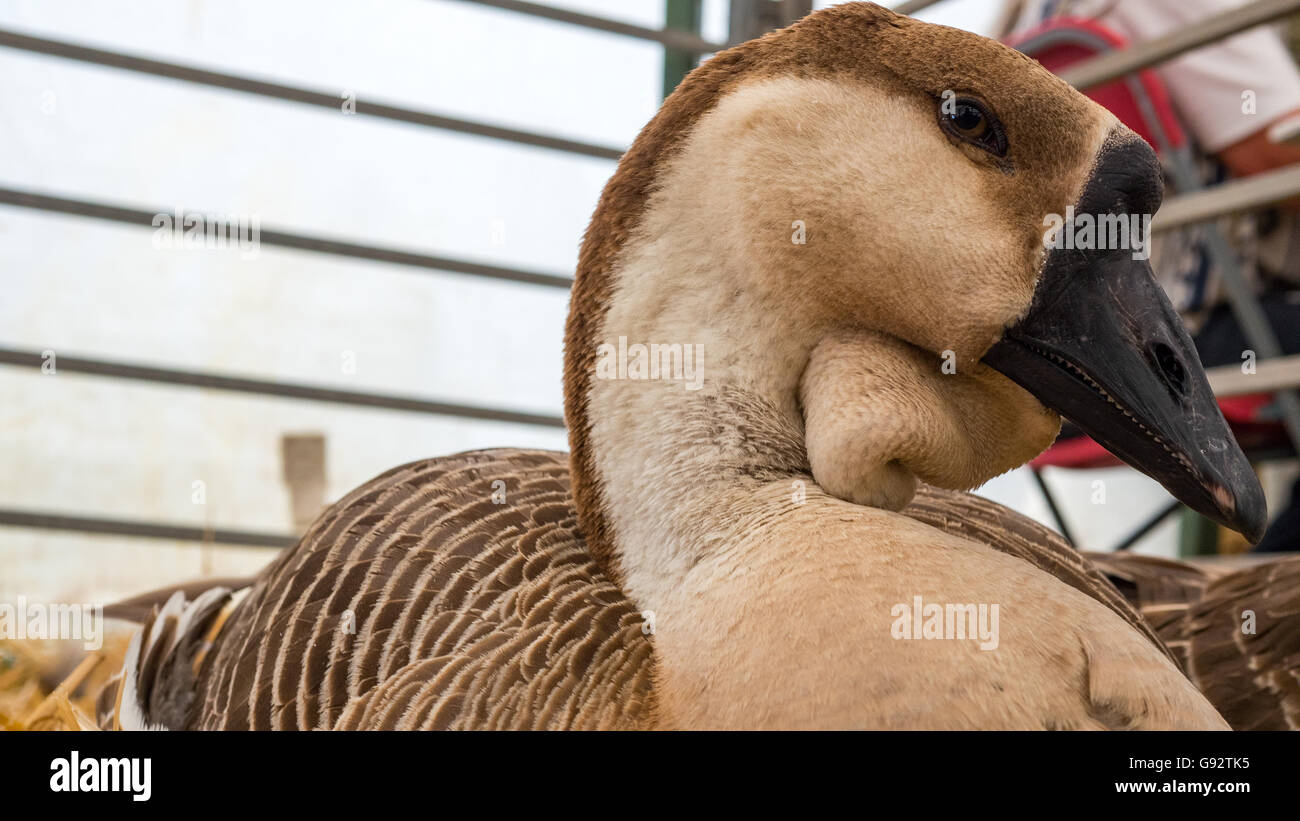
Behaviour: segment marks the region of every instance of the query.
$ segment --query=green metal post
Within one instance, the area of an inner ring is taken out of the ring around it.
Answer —
[[[683,30],[698,35],[700,29],[702,0],[666,0],[665,28]],[[667,97],[696,65],[701,55],[665,48],[663,67],[663,98]]]
[[[1180,515],[1179,552],[1180,557],[1192,557],[1218,554],[1218,526],[1207,518],[1187,508],[1183,508]]]

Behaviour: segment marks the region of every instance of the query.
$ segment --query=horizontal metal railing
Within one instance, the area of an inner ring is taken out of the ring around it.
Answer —
[[[1267,172],[1228,181],[1207,189],[1174,197],[1161,206],[1154,217],[1151,227],[1152,232],[1161,232],[1242,212],[1251,211],[1300,196],[1300,163]]]
[[[269,228],[259,228],[257,241],[266,245],[414,267],[436,271],[564,289],[571,288],[573,278],[561,275],[475,262],[467,260],[291,232]],[[0,205],[10,205],[34,210],[92,218],[153,229],[156,216],[172,214],[170,210],[152,211],[4,187],[0,187]],[[206,212],[193,210],[198,215]]]
[[[223,528],[205,528],[187,525],[72,515],[50,512],[0,508],[0,526],[18,527],[27,529],[50,530],[176,541],[258,547],[283,548],[295,544],[298,538],[289,534],[265,533]]]
[[[342,113],[346,102],[342,94],[298,87],[106,50],[0,29],[0,46],[23,51],[177,80],[329,109]],[[358,98],[351,102],[354,114],[461,133],[490,139],[617,161],[624,149],[472,121]]]
[[[565,424],[562,416],[439,401],[417,397],[363,392],[335,388],[119,362],[75,356],[56,352],[54,360],[55,371],[218,390],[273,397],[410,412],[475,420],[563,428]],[[46,360],[41,352],[0,347],[0,364],[41,370]]]
[[[1087,89],[1132,72],[1164,62],[1187,52],[1251,28],[1278,20],[1300,10],[1300,0],[1257,0],[1177,30],[1163,37],[1133,45],[1125,49],[1107,53],[1064,69],[1061,74],[1063,79],[1080,89]]]
[[[1300,354],[1256,361],[1254,372],[1244,372],[1241,365],[1228,365],[1207,369],[1206,374],[1214,394],[1219,398],[1251,394],[1266,394],[1300,385]]]
[[[671,29],[655,29],[543,4],[518,0],[460,0],[462,1],[599,31],[656,42],[670,49],[701,54],[713,53],[727,48],[731,44],[711,42],[689,32]]]

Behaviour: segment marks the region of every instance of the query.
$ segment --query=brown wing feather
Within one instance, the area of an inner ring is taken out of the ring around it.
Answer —
[[[1196,684],[1236,730],[1300,730],[1300,556],[1244,568],[1210,581],[1202,598],[1190,606],[1185,623],[1190,641],[1189,673]]]
[[[1134,606],[1140,609],[1152,606],[1183,604],[1200,600],[1213,575],[1205,569],[1182,561],[1130,553],[1102,553],[1086,552],[1085,556],[1107,576]]]
[[[223,627],[200,671],[197,728],[634,728],[653,726],[653,647],[632,604],[597,566],[577,529],[565,454],[495,449],[418,462],[395,469],[362,486],[327,511],[295,548],[285,552],[266,570]],[[1020,557],[1107,605],[1161,646],[1143,620],[1105,578],[1050,531],[994,503],[966,494],[923,488],[906,513],[923,522]],[[493,492],[504,492],[503,504],[494,504]]]
[[[1131,599],[1179,658],[1191,679],[1236,730],[1300,729],[1300,557],[1285,558],[1230,571],[1200,567],[1185,562],[1128,554],[1090,554],[1091,558],[1130,595]]]

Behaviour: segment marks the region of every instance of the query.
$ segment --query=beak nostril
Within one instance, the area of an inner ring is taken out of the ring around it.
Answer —
[[[1177,354],[1166,344],[1157,342],[1150,346],[1150,354],[1158,367],[1161,374],[1170,388],[1180,396],[1186,396],[1186,370]]]

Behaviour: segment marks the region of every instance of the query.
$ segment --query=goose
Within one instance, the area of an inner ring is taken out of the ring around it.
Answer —
[[[1094,566],[1021,516],[965,492],[1029,460],[1054,440],[1063,414],[1193,508],[1257,541],[1267,516],[1258,482],[1218,410],[1188,335],[1139,256],[1123,249],[1050,249],[1044,241],[1045,215],[1076,213],[1128,216],[1155,212],[1162,192],[1152,149],[1105,111],[1029,59],[986,38],[900,16],[873,4],[847,2],[720,53],[692,72],[635,140],[602,193],[581,248],[565,336],[565,407],[571,453],[497,449],[426,460],[394,468],[341,498],[252,582],[159,595],[115,683],[101,694],[101,719],[126,728],[262,729],[619,728],[1228,729],[1136,610]],[[999,608],[995,643],[930,636],[930,616],[912,636],[903,612],[911,606]],[[699,384],[646,372],[644,352],[698,351]],[[636,351],[629,368],[602,367],[608,350]]]

